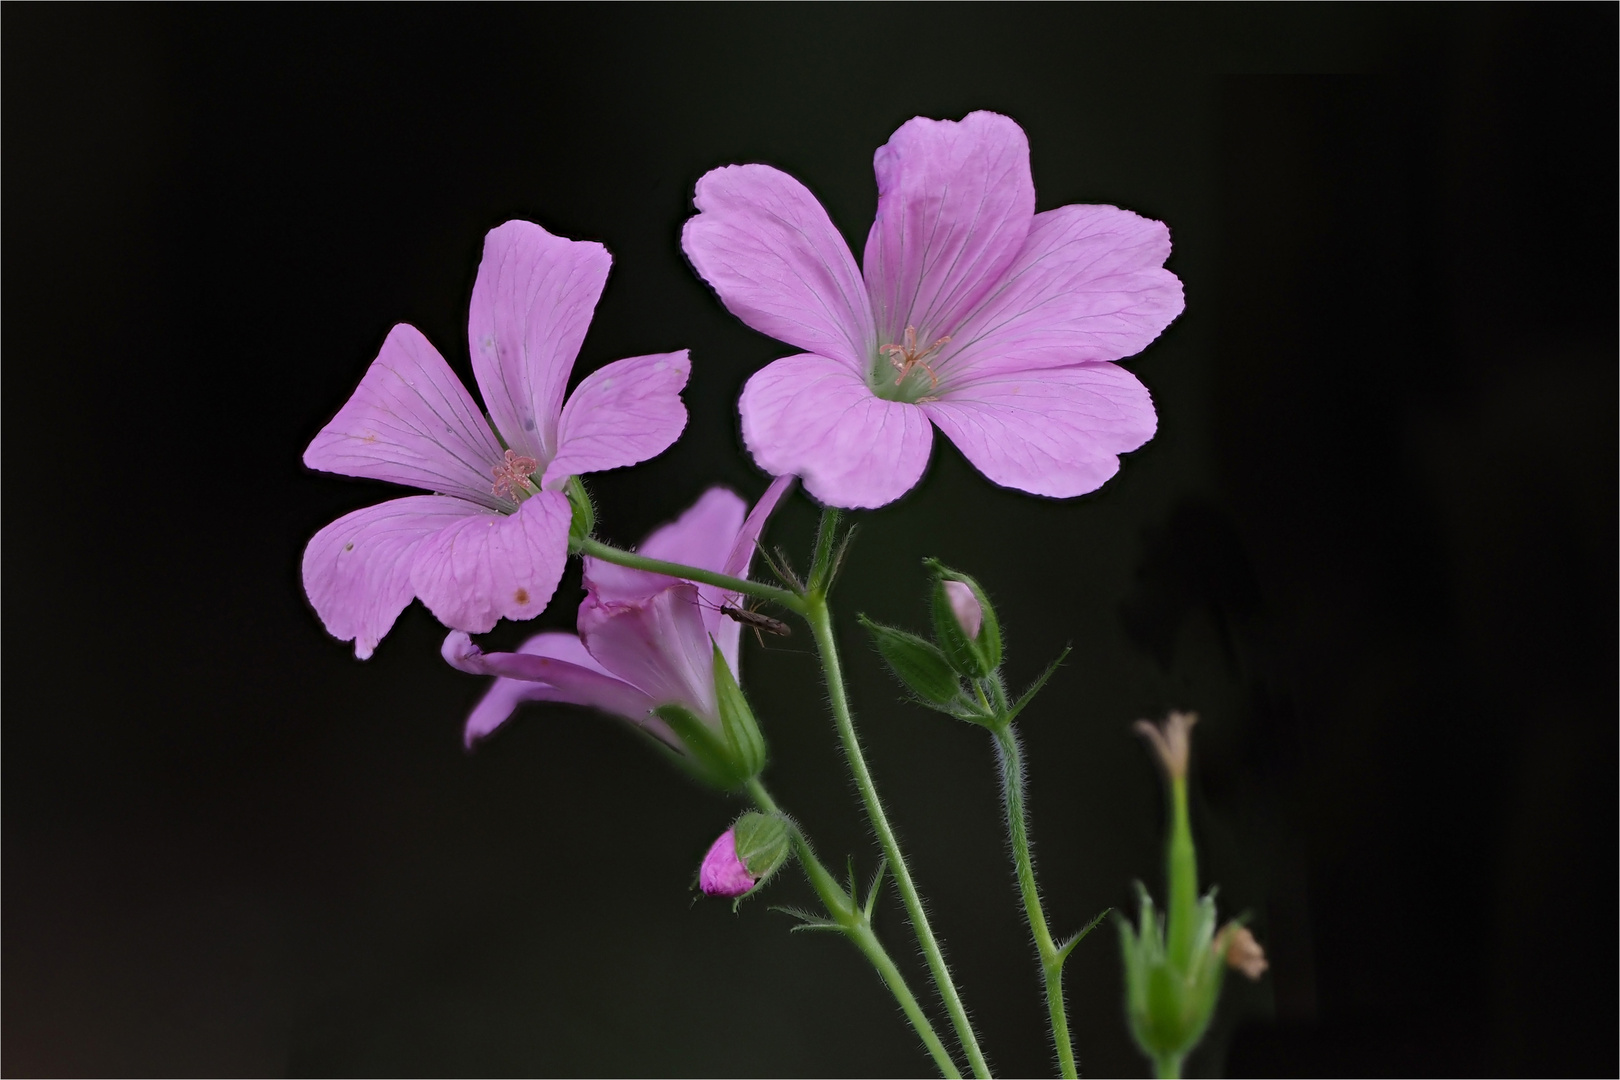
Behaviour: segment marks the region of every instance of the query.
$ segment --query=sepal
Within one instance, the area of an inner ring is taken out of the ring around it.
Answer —
[[[873,622],[863,615],[858,618],[869,634],[875,646],[897,679],[924,704],[956,713],[947,707],[958,703],[961,697],[961,684],[957,673],[940,648],[918,636],[896,628]]]
[[[596,519],[594,505],[581,479],[577,476],[572,476],[568,480],[564,490],[572,511],[569,535],[570,550],[577,552],[585,540],[592,535]]]

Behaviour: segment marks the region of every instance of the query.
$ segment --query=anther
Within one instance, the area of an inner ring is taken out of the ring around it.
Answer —
[[[880,347],[878,351],[888,357],[890,363],[898,373],[894,385],[900,386],[916,367],[920,367],[929,375],[932,389],[938,389],[940,379],[928,362],[929,358],[935,356],[951,339],[949,335],[939,338],[925,350],[918,350],[916,328],[908,325],[904,332],[903,345],[889,344]]]
[[[520,502],[537,492],[530,476],[538,466],[536,459],[517,454],[509,448],[505,453],[504,462],[491,468],[494,479],[491,492],[498,497],[511,498]]]

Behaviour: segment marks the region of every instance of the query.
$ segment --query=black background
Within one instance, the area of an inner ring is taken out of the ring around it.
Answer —
[[[1228,911],[1249,910],[1274,963],[1262,984],[1232,986],[1194,1071],[1246,1074],[1614,1074],[1616,1063],[1616,7],[924,7],[165,8],[7,7],[4,43],[10,709],[4,731],[4,1055],[8,1074],[195,1073],[911,1074],[929,1063],[857,953],[835,937],[794,934],[768,904],[809,899],[795,873],[737,913],[688,892],[697,858],[738,807],[680,778],[620,725],[575,709],[534,709],[469,756],[459,722],[482,688],[437,659],[442,629],[414,605],[367,664],[325,635],[302,597],[297,558],[316,528],[391,491],[302,469],[301,448],[346,398],[394,321],[420,326],[465,377],[465,310],[485,230],[513,216],[608,245],[616,263],[575,376],[619,356],[691,347],[688,433],[657,461],[596,479],[605,536],[630,544],[718,481],[752,498],[765,487],[736,438],[735,398],[747,374],[788,349],[737,324],[686,267],[677,242],[696,178],[720,163],[765,160],[807,182],[859,252],[875,204],[870,155],[904,119],[998,109],[1028,130],[1039,207],[1108,201],[1169,222],[1188,310],[1132,367],[1156,396],[1161,432],[1098,495],[1056,504],[991,487],[941,438],[922,486],[863,525],[837,609],[921,627],[924,554],[977,573],[999,603],[1019,684],[1070,641],[1075,655],[1025,719],[1038,856],[1056,931],[1132,902],[1133,878],[1158,889],[1159,784],[1129,722],[1174,707],[1198,708],[1194,813],[1204,871]],[[1043,1011],[1000,834],[992,758],[983,733],[903,704],[861,639],[846,634],[853,691],[870,754],[994,1063],[1010,1076],[1048,1070]],[[832,861],[874,862],[802,642],[746,650],[746,679],[775,751],[770,781]],[[1123,1027],[1116,935],[1105,926],[1070,963],[1071,1010],[1083,1068],[1096,1076],[1143,1071]],[[769,538],[802,552],[815,510],[796,495]],[[897,904],[878,928],[924,989]],[[536,626],[572,624],[577,568]]]

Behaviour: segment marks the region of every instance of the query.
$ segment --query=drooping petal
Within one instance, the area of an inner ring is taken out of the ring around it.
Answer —
[[[307,545],[301,564],[306,593],[327,630],[341,641],[354,640],[357,657],[367,659],[415,594],[409,576],[414,554],[424,540],[463,519],[483,516],[488,512],[475,504],[447,496],[411,496],[360,509],[340,518],[318,532]]]
[[[879,344],[899,344],[907,326],[915,326],[922,347],[956,331],[959,324],[997,283],[1021,250],[1035,211],[1027,138],[1021,128],[1006,116],[980,111],[957,122],[915,118],[901,126],[873,158],[879,193],[877,215],[868,237],[863,267]]]
[[[1169,231],[1162,223],[1110,206],[1071,205],[1037,215],[1027,242],[1003,283],[959,331],[936,369],[946,382],[979,374],[1117,360],[1141,351],[1184,309],[1181,281],[1162,266],[1170,252]]]
[[[486,237],[484,252],[471,297],[468,333],[474,374],[492,419],[510,448],[545,465],[555,453],[557,424],[568,379],[605,282],[612,258],[601,244],[563,239],[532,223],[513,220],[493,229]]]
[[[636,603],[604,603],[590,596],[581,607],[578,624],[582,641],[595,659],[610,672],[645,692],[655,704],[680,703],[703,717],[715,717],[712,647],[695,586],[682,583]]]
[[[775,361],[750,378],[739,401],[743,438],[757,465],[773,475],[793,474],[803,477],[808,492],[826,504],[846,508],[874,508],[894,501],[916,484],[927,463],[933,436],[926,419],[915,405],[879,399],[871,392],[863,376],[836,361],[803,353]]]
[[[544,472],[543,486],[559,490],[571,476],[631,465],[658,455],[676,440],[686,423],[688,415],[679,395],[691,372],[687,350],[651,355],[615,361],[590,374],[578,385],[563,409],[557,431],[556,455]]]
[[[1000,485],[1050,497],[1072,497],[1096,490],[1118,470],[1118,454],[1138,448],[1154,435],[1157,419],[1147,390],[1131,373],[1110,362],[989,376],[950,390],[944,400],[919,406],[985,476]]]
[[[464,632],[456,631],[448,635],[440,651],[447,663],[469,674],[498,676],[497,681],[468,718],[464,736],[468,745],[494,731],[523,701],[550,701],[597,708],[648,728],[672,745],[679,746],[664,722],[648,714],[655,703],[634,687],[604,671],[584,649],[575,635],[557,632],[546,633],[527,640],[516,653],[483,653]]]
[[[847,245],[816,198],[797,179],[767,165],[739,165],[712,170],[697,182],[694,202],[700,212],[683,227],[682,247],[700,276],[712,286],[728,310],[753,329],[793,345],[863,369],[877,345],[867,291]]]
[[[417,550],[410,571],[412,588],[439,620],[452,628],[480,634],[492,628],[500,618],[529,619],[546,609],[566,562],[571,509],[564,494],[542,491],[526,500],[516,514],[481,513],[458,521],[425,540]]]
[[[352,476],[383,480],[465,498],[491,508],[511,506],[493,494],[491,468],[502,459],[503,452],[473,400],[436,349],[416,328],[403,324],[394,326],[350,399],[312,441],[302,459],[311,468]]]
[[[719,571],[742,526],[746,506],[742,499],[727,489],[716,487],[708,490],[675,521],[660,527],[647,537],[637,550],[641,555],[710,570]],[[624,567],[588,556],[584,561],[584,585],[595,600],[601,603],[638,603],[663,590],[679,584],[677,578]],[[718,622],[720,617],[716,611],[713,619]]]

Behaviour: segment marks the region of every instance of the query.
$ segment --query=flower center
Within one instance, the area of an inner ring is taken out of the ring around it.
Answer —
[[[936,391],[939,386],[939,377],[929,362],[952,340],[949,335],[941,337],[925,348],[919,347],[916,327],[907,325],[901,344],[886,344],[879,347],[878,354],[886,359],[894,375],[892,382],[879,363],[873,373],[874,391],[882,398],[912,402],[925,399],[925,391]]]
[[[497,497],[510,498],[519,503],[537,493],[538,489],[529,475],[539,467],[536,459],[519,455],[511,449],[506,449],[503,463],[495,465],[492,469],[494,480],[492,491]]]

